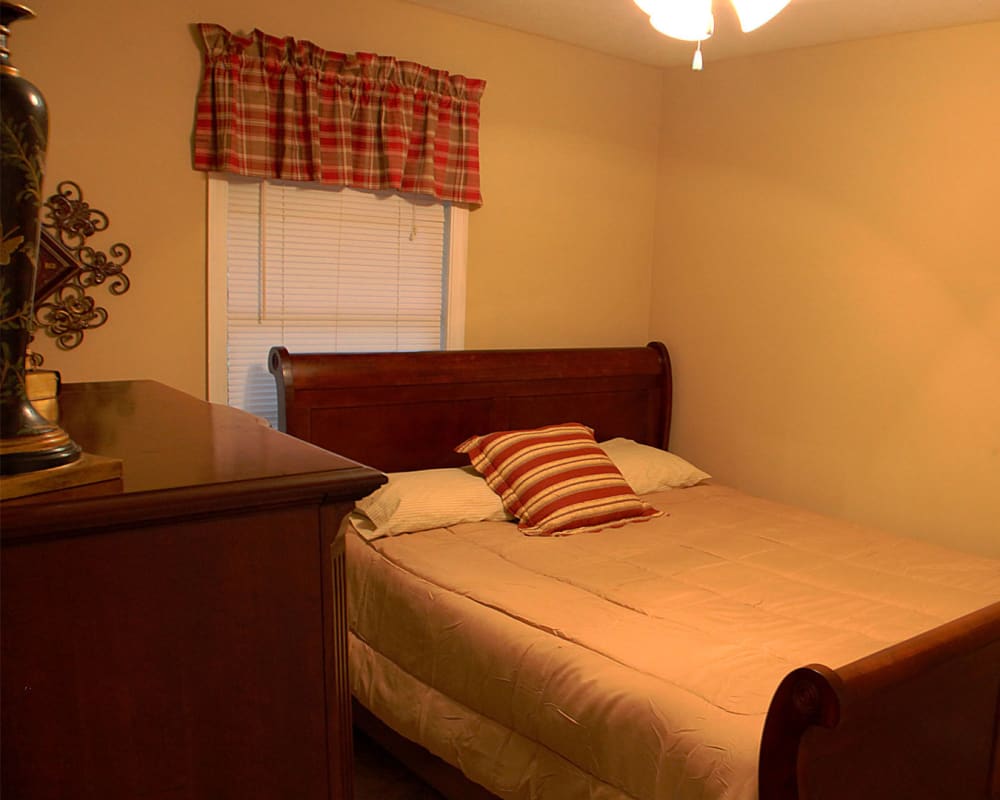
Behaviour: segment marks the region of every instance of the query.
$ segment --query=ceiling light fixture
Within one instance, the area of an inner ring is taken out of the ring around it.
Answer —
[[[714,32],[714,17],[712,13],[712,0],[634,0],[635,4],[650,17],[650,24],[658,31],[672,38],[698,42],[691,69],[698,70],[702,69],[701,42],[711,37]],[[748,33],[765,24],[787,6],[790,0],[730,0],[735,9],[742,31]]]

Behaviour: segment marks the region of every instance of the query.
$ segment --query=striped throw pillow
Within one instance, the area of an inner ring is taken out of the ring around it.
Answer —
[[[498,432],[470,438],[455,448],[457,452],[469,454],[472,464],[501,499],[506,510],[519,520],[518,528],[527,535],[552,535],[592,531],[658,516],[664,513],[641,501],[606,454],[596,443],[591,428],[578,423],[567,423],[528,430]]]

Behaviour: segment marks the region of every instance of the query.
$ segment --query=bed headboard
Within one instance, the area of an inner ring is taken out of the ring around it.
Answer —
[[[666,449],[669,435],[672,394],[669,354],[661,342],[652,342],[644,347],[608,348],[435,351],[403,353],[347,354],[291,354],[283,347],[272,347],[268,366],[276,381],[280,430],[386,472],[466,465],[469,457],[454,453],[453,448],[471,435],[573,421],[592,426],[599,441],[620,436]]]

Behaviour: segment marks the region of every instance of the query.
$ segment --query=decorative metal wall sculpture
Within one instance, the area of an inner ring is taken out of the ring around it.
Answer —
[[[97,304],[88,291],[106,283],[108,292],[115,296],[123,294],[130,288],[130,281],[123,268],[131,260],[131,249],[122,242],[113,243],[107,252],[95,249],[87,243],[91,236],[108,228],[109,220],[106,214],[84,202],[81,188],[71,180],[58,183],[57,191],[45,200],[40,245],[38,273],[34,298],[35,308],[34,320],[38,329],[55,339],[58,347],[64,350],[74,349],[82,342],[85,331],[104,325],[108,319],[108,311]],[[40,357],[33,353],[32,358],[36,366],[40,364]]]

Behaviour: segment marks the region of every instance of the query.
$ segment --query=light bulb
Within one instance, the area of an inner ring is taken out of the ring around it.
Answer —
[[[787,6],[790,0],[731,0],[740,22],[742,32],[750,32],[761,26],[770,20]]]
[[[639,9],[649,16],[657,12],[663,3],[663,0],[633,0]]]
[[[714,30],[714,20],[711,9],[711,0],[660,0],[650,18],[651,25],[660,32],[672,38],[689,41],[699,41],[709,38]]]

